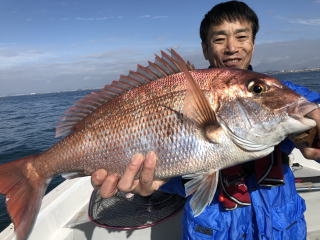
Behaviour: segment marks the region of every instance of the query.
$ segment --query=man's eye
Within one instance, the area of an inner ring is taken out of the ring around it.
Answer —
[[[236,37],[240,40],[245,40],[249,37],[246,35],[241,35]]]
[[[215,39],[214,40],[215,43],[223,42],[224,40],[224,38],[217,38]]]

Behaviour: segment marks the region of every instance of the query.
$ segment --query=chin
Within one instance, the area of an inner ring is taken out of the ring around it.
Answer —
[[[224,67],[231,68],[241,69],[245,69],[247,68],[243,68],[242,65],[228,65]]]

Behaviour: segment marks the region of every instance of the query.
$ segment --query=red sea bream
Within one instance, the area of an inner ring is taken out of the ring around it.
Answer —
[[[272,152],[275,146],[290,134],[302,132],[315,126],[315,122],[303,116],[317,108],[316,104],[311,103],[282,84],[278,80],[256,72],[233,69],[208,69],[196,70],[189,62],[185,62],[173,49],[170,55],[164,52],[146,67],[138,65],[138,69],[104,87],[101,91],[94,92],[80,100],[68,111],[57,129],[57,136],[65,136],[60,141],[43,153],[0,165],[0,193],[5,194],[8,211],[14,224],[18,240],[26,239],[31,230],[41,203],[48,182],[55,174],[72,173],[83,175],[90,175],[99,168],[105,168],[110,173],[122,174],[134,153],[141,152],[155,151],[158,157],[155,176],[158,180],[178,176],[182,176],[193,179],[186,183],[186,191],[188,195],[192,194],[191,206],[195,215],[199,215],[206,206],[211,202],[215,192],[219,170],[231,166],[263,157]]]

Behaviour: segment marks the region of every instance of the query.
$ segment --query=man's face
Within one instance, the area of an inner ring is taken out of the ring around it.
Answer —
[[[220,25],[216,25],[218,26],[211,25],[209,29],[206,42],[202,42],[203,53],[205,58],[209,61],[212,67],[231,67],[241,69],[247,69],[250,64],[253,52],[254,47],[254,43],[251,24],[245,21],[243,22],[235,21],[237,22],[231,22],[225,21]]]

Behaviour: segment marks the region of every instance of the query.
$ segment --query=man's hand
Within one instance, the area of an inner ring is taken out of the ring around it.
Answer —
[[[116,174],[110,174],[109,176],[107,171],[103,169],[100,169],[93,173],[91,179],[93,187],[100,187],[100,193],[103,198],[107,198],[113,196],[119,191],[130,193],[136,193],[142,196],[146,196],[150,195],[162,185],[166,182],[162,180],[154,180],[154,174],[156,163],[157,158],[155,152],[150,152],[145,156],[141,154],[136,154],[133,156],[131,161],[126,168],[125,172],[122,177],[121,177]],[[134,179],[140,170],[141,166],[142,167],[139,179]]]
[[[319,142],[318,140],[316,146],[308,147],[307,147],[300,149],[305,158],[319,161],[320,159],[320,147]],[[320,137],[320,110],[319,108],[306,115],[310,118],[316,121],[317,125],[316,127],[317,131],[317,135],[316,137],[319,141]]]

